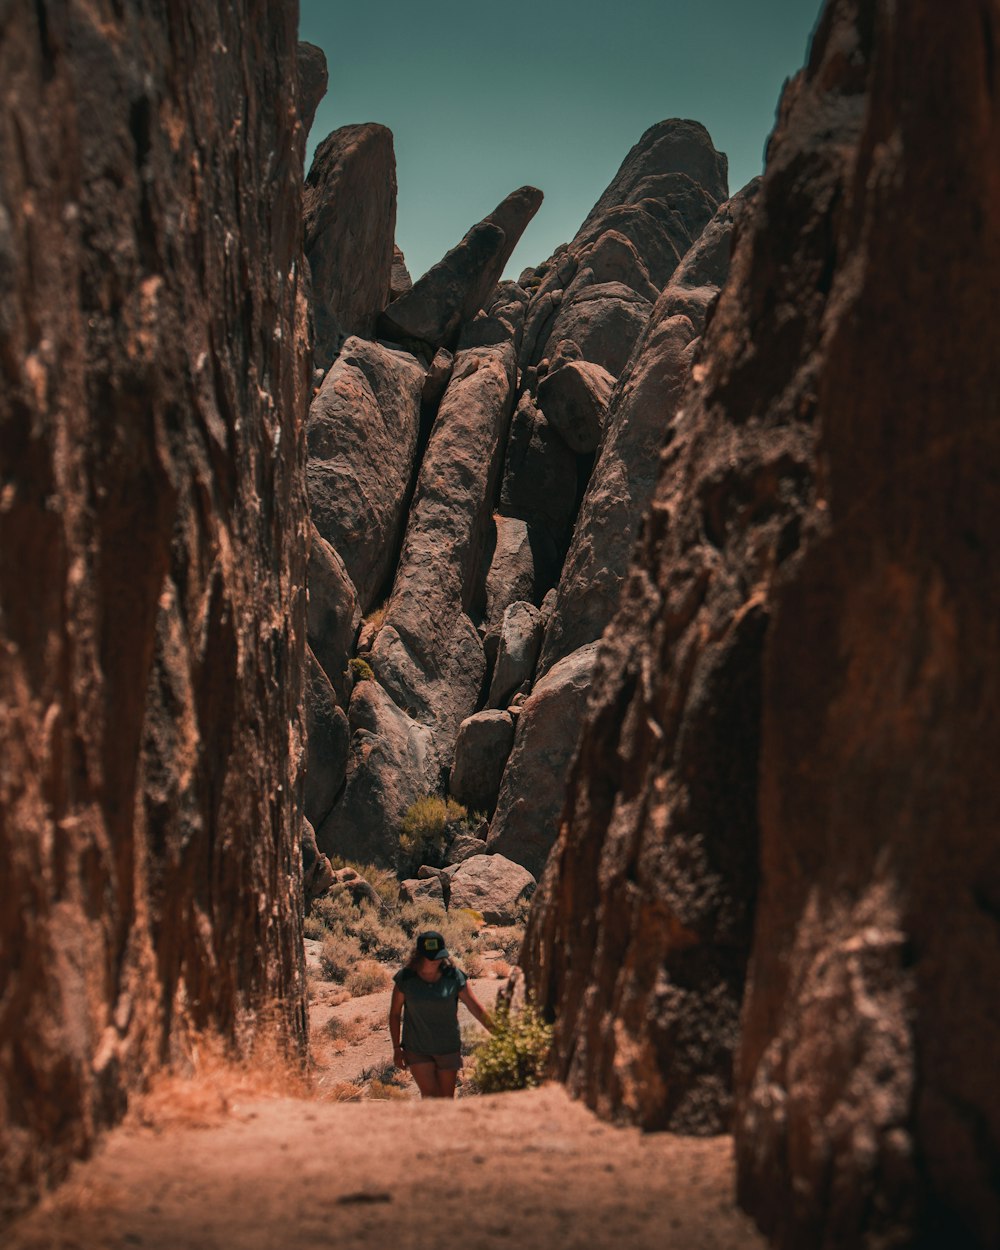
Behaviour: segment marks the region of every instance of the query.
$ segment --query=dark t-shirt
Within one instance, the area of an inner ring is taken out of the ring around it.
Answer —
[[[458,996],[466,983],[466,975],[457,968],[445,969],[437,982],[425,982],[414,969],[402,968],[392,978],[404,995],[402,1045],[404,1049],[424,1054],[451,1054],[460,1051],[461,1042],[458,1021]]]

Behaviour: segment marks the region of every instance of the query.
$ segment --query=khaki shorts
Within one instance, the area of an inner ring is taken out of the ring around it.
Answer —
[[[460,1052],[456,1052],[444,1054],[427,1054],[407,1049],[403,1050],[408,1067],[423,1065],[433,1065],[436,1069],[448,1071],[459,1071],[463,1066],[463,1060]]]

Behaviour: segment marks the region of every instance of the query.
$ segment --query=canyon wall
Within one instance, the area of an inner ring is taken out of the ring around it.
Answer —
[[[994,1076],[1000,856],[996,831],[1000,588],[990,537],[1000,514],[996,355],[987,344],[1000,304],[1000,106],[995,81],[1000,13],[994,3],[892,5],[871,0],[830,0],[823,10],[805,70],[786,88],[754,213],[739,225],[730,278],[708,322],[688,392],[671,422],[658,485],[617,614],[600,647],[591,702],[555,846],[531,917],[525,957],[528,986],[556,1017],[555,1069],[602,1113],[652,1126],[716,1132],[735,1122],[741,1200],[779,1247],[995,1246],[999,1236],[1000,1093]]]
[[[237,1043],[262,1009],[293,1049],[304,1037],[298,805],[307,541],[303,433],[308,374],[306,308],[299,292],[303,134],[295,112],[296,11],[252,0],[164,8],[126,0],[111,6],[15,0],[0,9],[0,406],[0,883],[0,1209],[9,1210],[90,1147],[99,1128],[122,1114],[129,1092],[173,1052],[188,1028],[215,1030]]]

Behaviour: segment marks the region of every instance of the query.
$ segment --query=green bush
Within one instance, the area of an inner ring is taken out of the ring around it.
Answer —
[[[358,657],[352,657],[348,663],[348,671],[350,675],[355,683],[362,681],[373,681],[376,677],[370,664],[362,658]]]
[[[414,872],[423,864],[435,867],[443,867],[445,850],[453,835],[455,826],[468,820],[467,808],[450,798],[446,800],[436,795],[424,795],[416,800],[407,810],[403,818],[399,839],[401,869],[405,872]]]
[[[541,1082],[551,1046],[552,1030],[532,1005],[528,1004],[517,1015],[511,1015],[507,1007],[501,1003],[494,1014],[494,1031],[474,1051],[475,1066],[473,1084],[483,1094],[535,1087]]]

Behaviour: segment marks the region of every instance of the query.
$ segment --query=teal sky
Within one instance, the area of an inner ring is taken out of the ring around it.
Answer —
[[[543,189],[546,199],[507,267],[511,277],[546,258],[558,244],[571,238],[630,148],[649,125],[668,117],[692,117],[707,126],[717,147],[728,155],[732,192],[761,171],[763,147],[772,127],[782,83],[803,65],[820,0],[510,0],[489,4],[474,0],[301,0],[300,37],[322,47],[328,59],[331,86],[313,125],[307,161],[318,142],[339,125],[377,120],[394,131],[398,187],[397,240],[416,279],[512,189],[529,182]]]

